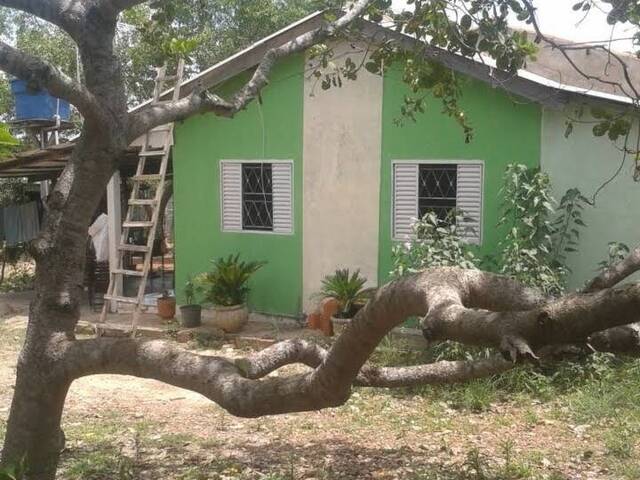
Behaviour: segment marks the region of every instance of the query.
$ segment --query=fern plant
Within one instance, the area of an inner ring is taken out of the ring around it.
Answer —
[[[338,301],[339,307],[339,312],[335,315],[339,318],[350,318],[356,313],[359,303],[366,302],[368,290],[364,288],[367,279],[361,275],[359,269],[352,273],[347,269],[338,269],[331,275],[324,277],[322,281],[321,296],[325,298],[334,298]]]
[[[198,277],[198,282],[204,290],[204,300],[218,306],[234,306],[242,304],[246,302],[250,289],[248,283],[253,274],[255,273],[266,264],[266,262],[252,261],[247,262],[239,260],[241,255],[237,254],[224,258],[219,258],[213,261],[214,267],[212,271],[203,274]]]

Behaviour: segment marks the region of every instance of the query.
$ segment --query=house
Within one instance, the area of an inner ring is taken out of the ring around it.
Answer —
[[[558,196],[576,185],[588,196],[617,169],[622,157],[608,139],[593,137],[590,125],[576,125],[573,136],[564,139],[566,113],[575,105],[586,101],[614,105],[627,103],[625,98],[582,88],[571,88],[533,74],[521,77],[518,82],[502,83],[487,67],[439,52],[451,65],[468,76],[462,103],[474,129],[474,139],[467,145],[457,122],[443,115],[436,100],[415,123],[395,124],[406,90],[398,71],[390,71],[384,78],[361,70],[357,80],[323,92],[310,72],[310,65],[302,55],[287,59],[277,66],[261,103],[255,103],[232,120],[208,115],[194,117],[177,126],[174,151],[176,226],[176,285],[208,267],[208,259],[237,252],[250,259],[266,260],[269,264],[256,275],[251,299],[252,309],[271,314],[296,315],[311,308],[323,277],[338,268],[359,268],[373,286],[389,280],[392,245],[409,233],[411,220],[428,208],[460,207],[475,221],[474,235],[468,239],[484,254],[495,253],[503,232],[497,227],[502,178],[506,165],[516,162],[549,170]],[[602,192],[596,207],[584,213],[589,227],[583,233],[581,255],[570,259],[573,272],[570,283],[575,286],[594,275],[597,263],[607,255],[607,241],[623,241],[633,244],[640,235],[628,203],[640,199],[632,179],[630,161],[624,173]],[[366,50],[366,42],[345,41],[333,46],[337,63],[348,56],[357,63]],[[220,92],[231,91],[243,81],[242,72],[237,77],[227,78],[219,85]],[[369,38],[387,33],[370,24]],[[202,74],[213,80],[217,66]]]
[[[540,167],[550,173],[557,197],[569,188],[578,187],[588,197],[621,166],[621,153],[607,138],[593,137],[590,124],[576,124],[572,136],[564,137],[567,115],[581,103],[622,109],[631,103],[629,98],[596,85],[562,83],[562,76],[553,75],[553,67],[562,65],[551,51],[546,57],[554,61],[512,76],[481,63],[429,47],[425,54],[466,76],[462,104],[474,130],[474,139],[468,144],[455,120],[441,114],[438,102],[432,102],[425,113],[399,127],[395,121],[407,90],[397,70],[390,69],[383,77],[361,70],[356,81],[344,82],[341,88],[321,89],[304,54],[284,59],[273,70],[271,80],[261,98],[231,120],[210,114],[190,118],[176,126],[173,151],[176,283],[179,303],[182,298],[181,287],[189,277],[208,269],[213,258],[240,252],[243,258],[269,262],[254,276],[249,304],[254,311],[272,315],[298,317],[312,308],[323,277],[338,268],[360,269],[373,286],[389,280],[392,246],[410,233],[411,220],[429,208],[444,211],[455,206],[464,210],[473,229],[466,240],[476,245],[480,254],[496,253],[503,231],[497,226],[503,172],[510,162]],[[582,233],[580,254],[570,258],[572,288],[594,275],[598,262],[606,257],[608,240],[635,244],[640,236],[640,225],[632,218],[640,193],[632,178],[633,164],[629,159],[621,171],[599,195],[595,206],[583,215],[589,227]],[[266,51],[320,25],[324,18],[320,12],[299,21],[206,70],[183,85],[184,95],[198,87],[214,88],[221,94],[235,91]],[[333,44],[336,63],[348,57],[357,63],[367,52],[367,44],[391,38],[410,49],[415,40],[363,20],[358,37]]]

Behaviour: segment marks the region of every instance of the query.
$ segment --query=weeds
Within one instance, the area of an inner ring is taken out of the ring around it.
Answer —
[[[20,292],[33,289],[33,283],[35,278],[35,274],[31,265],[32,264],[18,264],[6,275],[0,286],[0,293]]]

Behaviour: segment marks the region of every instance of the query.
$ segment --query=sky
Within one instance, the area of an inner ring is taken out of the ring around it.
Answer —
[[[541,29],[544,33],[576,42],[590,42],[607,40],[611,35],[611,28],[606,22],[606,14],[599,10],[593,8],[584,20],[580,21],[584,15],[579,12],[573,12],[572,7],[578,0],[532,0],[538,11],[537,15]],[[632,44],[630,40],[613,42],[612,49],[619,51],[627,52],[632,50]],[[614,38],[631,37],[634,31],[629,27],[625,28],[618,26],[614,32]],[[393,0],[393,8],[400,11],[405,4],[406,0]],[[523,23],[519,23],[514,20],[513,27],[531,29]]]

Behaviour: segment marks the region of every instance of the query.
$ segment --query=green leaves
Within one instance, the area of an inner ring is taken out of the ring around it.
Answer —
[[[603,271],[618,263],[628,256],[630,252],[629,248],[626,244],[619,242],[608,242],[608,256],[606,260],[599,262],[598,266],[600,271]]]
[[[341,88],[343,84],[343,79],[354,81],[357,80],[358,69],[360,68],[348,55],[342,63],[337,63],[332,60],[334,53],[333,49],[325,44],[317,44],[309,49],[308,56],[309,60],[315,60],[316,64],[313,69],[312,74],[320,84],[322,90],[328,90],[333,87]]]
[[[251,261],[247,262],[239,260],[241,255],[237,254],[224,258],[219,258],[213,261],[214,267],[212,271],[201,275],[197,277],[196,281],[202,288],[205,294],[205,301],[210,302],[218,306],[233,306],[245,303],[250,290],[248,282],[252,275],[265,265],[266,262]]]
[[[358,303],[364,303],[366,300],[367,292],[364,288],[367,279],[361,275],[359,269],[350,274],[350,269],[338,269],[334,273],[323,278],[320,294],[325,298],[335,298],[338,302],[340,307],[339,318],[351,318],[355,312],[356,308],[354,305]]]
[[[21,144],[19,140],[14,137],[10,132],[6,124],[0,123],[0,162],[2,161],[2,157],[6,157],[15,151]]]
[[[611,111],[598,107],[593,107],[591,110],[591,116],[595,119],[600,121],[594,125],[592,131],[595,136],[601,136],[608,135],[609,139],[614,141],[629,134],[632,124],[632,119],[628,117],[626,112]]]
[[[509,165],[504,175],[505,185],[501,191],[503,196],[502,215],[499,224],[509,226],[508,233],[500,244],[501,252],[498,262],[500,272],[512,276],[525,284],[539,288],[550,294],[559,294],[564,288],[565,280],[569,270],[566,264],[567,255],[578,250],[579,231],[577,227],[584,226],[581,212],[588,200],[576,189],[570,189],[563,197],[557,208],[550,193],[551,189],[550,179],[547,174],[523,165]]]
[[[18,463],[13,465],[9,465],[3,468],[0,468],[0,480],[21,480],[25,478],[26,469],[25,466],[25,460],[24,458]]]
[[[458,266],[463,268],[474,269],[480,264],[479,259],[475,257],[472,247],[464,241],[463,237],[466,232],[461,230],[456,223],[456,218],[464,217],[464,213],[459,210],[452,210],[445,220],[441,220],[434,212],[429,212],[415,222],[412,227],[413,237],[404,243],[398,244],[393,247],[392,254],[394,269],[390,274],[394,277],[399,277],[420,271],[426,268],[446,266]]]

